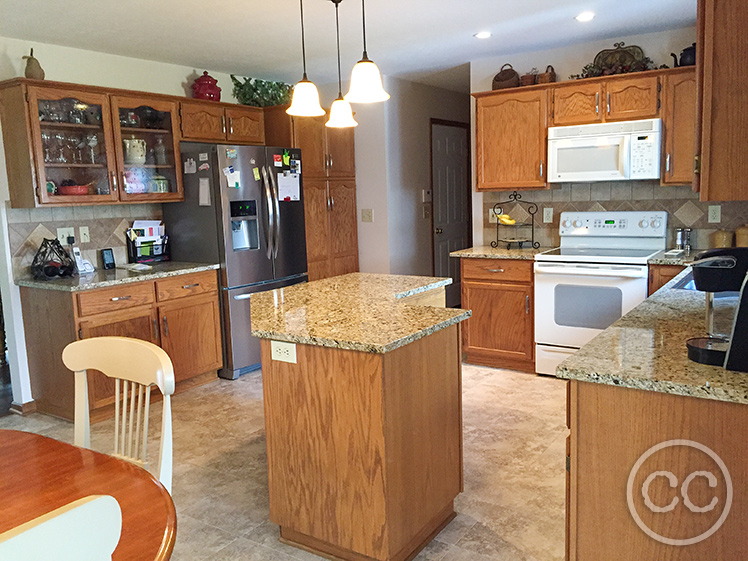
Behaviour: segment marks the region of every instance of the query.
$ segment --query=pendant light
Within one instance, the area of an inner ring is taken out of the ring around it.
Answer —
[[[340,56],[339,19],[339,5],[342,0],[330,0],[335,4],[336,24],[337,53],[339,88],[338,96],[331,106],[329,119],[326,123],[326,127],[339,128],[355,127],[358,123],[354,119],[350,103],[343,98]]]
[[[305,38],[303,8],[303,0],[300,0],[301,26],[302,51],[303,71],[303,78],[294,86],[291,106],[285,111],[291,116],[314,117],[326,114],[324,110],[321,106],[319,100],[319,94],[316,86],[308,79],[306,69],[305,46]]]
[[[362,58],[354,67],[352,71],[349,91],[344,98],[351,103],[371,103],[385,101],[391,96],[385,91],[383,87],[381,74],[376,64],[368,58],[366,42],[365,11],[364,0],[362,0],[363,47],[363,53]]]

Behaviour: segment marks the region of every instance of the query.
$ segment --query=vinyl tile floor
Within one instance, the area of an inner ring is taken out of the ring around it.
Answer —
[[[457,516],[414,560],[419,561],[558,561],[564,560],[565,458],[565,382],[552,378],[463,364],[464,490],[455,501]],[[261,376],[257,371],[234,381],[219,380],[173,397],[174,455],[173,495],[178,517],[177,540],[172,559],[176,561],[320,561],[320,557],[280,543],[278,529],[269,519]],[[73,423],[40,414],[23,417],[12,415],[0,418],[0,428],[31,431],[72,443]],[[108,453],[114,422],[105,421],[92,426],[92,448]],[[157,454],[160,408],[157,404],[152,410],[149,456]]]

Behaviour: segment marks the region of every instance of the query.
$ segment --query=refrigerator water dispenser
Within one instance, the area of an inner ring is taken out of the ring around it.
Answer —
[[[232,245],[233,251],[251,250],[255,250],[259,249],[259,224],[257,218],[256,200],[249,200],[247,201],[230,201],[231,219]]]

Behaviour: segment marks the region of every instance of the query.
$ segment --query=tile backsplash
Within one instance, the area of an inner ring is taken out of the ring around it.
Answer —
[[[29,268],[41,243],[44,238],[56,238],[57,229],[74,227],[75,231],[76,244],[80,247],[83,257],[91,261],[97,268],[101,267],[100,248],[112,248],[118,264],[127,263],[127,255],[125,237],[125,230],[131,226],[133,221],[139,219],[162,219],[162,208],[160,204],[138,204],[136,205],[114,205],[19,209],[7,208],[10,247],[14,277],[31,274]],[[90,243],[80,243],[80,226],[89,227]]]
[[[718,229],[734,230],[748,222],[748,201],[728,202],[700,202],[698,194],[693,192],[689,186],[661,186],[657,180],[646,181],[558,184],[547,190],[535,190],[519,191],[523,201],[536,203],[539,209],[535,219],[535,239],[544,247],[557,247],[560,242],[558,233],[560,214],[565,211],[666,211],[668,215],[668,247],[674,247],[674,233],[676,228],[692,227],[692,247],[700,249],[709,247],[709,234]],[[507,200],[511,191],[484,193],[483,204],[484,241],[486,245],[496,239],[496,225],[489,222],[489,210],[498,202]],[[521,205],[511,203],[503,205],[503,211],[521,222],[529,219],[529,215]],[[516,226],[516,232],[504,229],[513,227],[501,226],[501,237],[529,237],[529,226]],[[710,205],[721,205],[721,223],[708,223],[708,209]],[[543,208],[553,208],[553,223],[543,223]]]

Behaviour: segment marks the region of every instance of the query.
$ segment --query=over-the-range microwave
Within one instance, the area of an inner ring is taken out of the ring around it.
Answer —
[[[548,181],[552,183],[655,179],[660,178],[661,126],[661,119],[650,119],[645,120],[558,127],[548,127],[548,152],[549,170]]]

